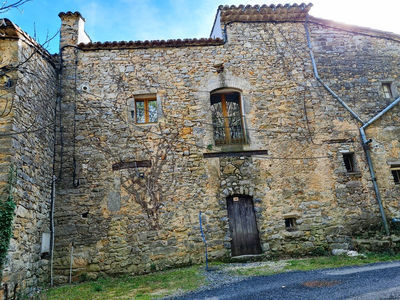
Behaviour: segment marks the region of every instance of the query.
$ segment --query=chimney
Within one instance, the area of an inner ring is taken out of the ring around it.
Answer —
[[[91,42],[90,38],[86,33],[84,29],[85,20],[79,12],[60,12],[59,16],[61,20],[60,39],[60,50],[68,45],[76,46],[80,43],[86,43]]]

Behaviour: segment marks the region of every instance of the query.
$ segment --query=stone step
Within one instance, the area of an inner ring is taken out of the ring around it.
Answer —
[[[264,254],[252,254],[250,255],[246,255],[234,256],[230,258],[230,261],[233,262],[251,262],[264,260],[266,257],[266,255]]]

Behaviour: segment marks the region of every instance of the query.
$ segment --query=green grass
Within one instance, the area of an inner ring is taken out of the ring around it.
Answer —
[[[360,257],[335,256],[317,257],[291,260],[287,260],[285,265],[280,268],[276,268],[267,266],[263,267],[258,267],[234,270],[232,273],[245,276],[255,276],[268,275],[290,271],[303,271],[330,268],[335,268],[347,266],[356,266],[379,262],[391,261],[396,260],[400,260],[400,254],[393,255],[389,254],[366,254],[366,257],[358,256]]]
[[[186,291],[193,290],[205,283],[205,279],[201,274],[201,268],[198,266],[177,269],[140,276],[126,276],[115,278],[102,278],[96,281],[87,282],[83,283],[53,288],[46,291],[41,295],[41,299],[93,299],[111,299],[115,298],[122,299],[149,299],[158,298],[173,294],[179,291]]]
[[[174,294],[180,291],[184,292],[193,290],[205,284],[206,280],[203,274],[204,265],[177,269],[138,276],[126,276],[115,278],[102,278],[96,281],[91,281],[78,284],[63,286],[50,289],[41,294],[40,299],[63,299],[68,300],[77,299],[150,299],[159,298]],[[217,262],[211,262],[211,266],[235,275],[252,276],[268,275],[290,271],[301,271],[348,266],[362,265],[371,263],[400,260],[400,254],[393,255],[389,254],[368,254],[364,257],[331,256],[321,257],[316,257],[301,259],[294,259],[282,261],[268,261],[266,266],[249,268],[247,267],[236,267],[232,270],[233,265]]]

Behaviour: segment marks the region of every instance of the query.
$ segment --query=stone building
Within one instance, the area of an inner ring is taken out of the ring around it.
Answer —
[[[9,20],[1,19],[0,24],[0,171],[0,209],[9,191],[8,180],[11,169],[16,171],[13,189],[14,201],[16,205],[13,227],[13,237],[10,242],[7,259],[2,274],[2,288],[11,293],[15,290],[24,290],[28,287],[36,286],[48,277],[49,271],[48,248],[41,248],[42,240],[49,239],[50,227],[50,220],[49,215],[52,190],[52,181],[55,140],[54,127],[55,109],[57,89],[57,79],[56,60],[35,41]],[[0,215],[4,219],[3,209]],[[5,291],[0,290],[0,296]]]
[[[85,278],[95,278],[102,274],[141,273],[204,261],[204,247],[200,233],[199,211],[211,259],[252,254],[263,254],[270,257],[318,254],[336,248],[355,249],[354,237],[377,231],[389,233],[392,219],[400,218],[400,116],[398,88],[400,84],[400,36],[367,28],[345,25],[309,16],[310,5],[266,6],[219,6],[209,39],[92,43],[84,29],[84,19],[79,12],[61,13],[61,38],[58,65],[43,51],[36,53],[44,74],[35,80],[47,79],[46,87],[26,82],[24,73],[16,72],[14,99],[23,99],[18,94],[29,87],[44,93],[37,102],[20,101],[13,106],[21,114],[32,105],[45,107],[33,110],[29,117],[54,115],[55,129],[43,134],[39,131],[9,137],[7,146],[0,146],[2,172],[6,173],[12,161],[18,169],[19,190],[13,238],[3,280],[24,282],[24,288],[49,279],[49,263],[45,254],[41,257],[40,236],[44,233],[54,233],[53,279],[59,283]],[[1,51],[22,51],[26,41],[41,48],[12,24],[7,22],[7,28],[15,27],[19,34],[17,39],[1,38]],[[0,119],[2,132],[13,131],[22,119]],[[38,222],[34,234],[23,229],[24,222]],[[54,212],[54,229],[48,221]],[[35,192],[39,182],[45,185]],[[29,256],[29,273],[25,265]],[[11,153],[19,153],[12,160]]]

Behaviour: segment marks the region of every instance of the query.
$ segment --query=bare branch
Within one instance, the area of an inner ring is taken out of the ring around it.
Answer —
[[[3,13],[9,11],[11,9],[18,8],[24,4],[31,1],[32,0],[20,0],[7,4],[7,1],[4,1],[0,7],[0,13]]]

